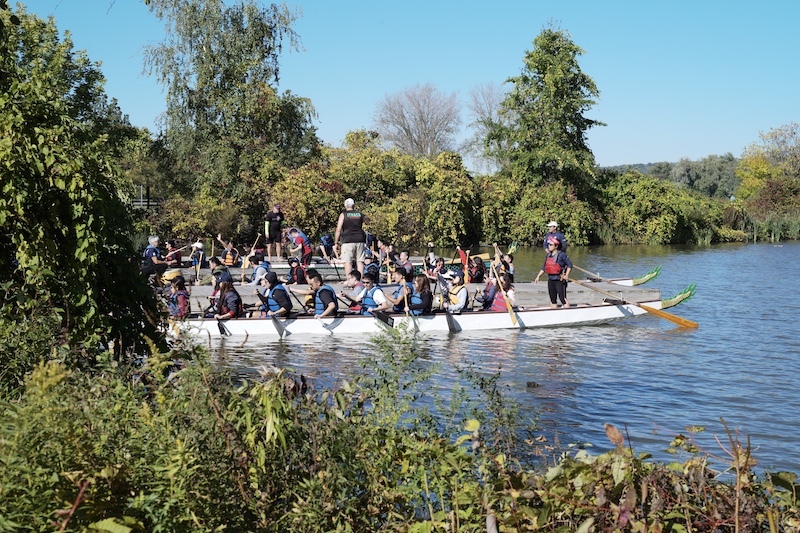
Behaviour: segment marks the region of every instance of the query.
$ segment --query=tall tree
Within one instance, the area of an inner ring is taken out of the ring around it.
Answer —
[[[507,95],[499,84],[491,83],[476,85],[470,92],[467,105],[470,121],[468,125],[471,135],[464,144],[463,151],[472,159],[476,169],[490,173],[498,170],[508,165],[508,161],[496,158],[498,154],[507,152],[507,146],[502,150],[492,144],[491,148],[486,148],[493,125],[503,123],[508,127],[511,114],[500,115],[501,104]]]
[[[526,53],[521,75],[507,79],[513,85],[501,108],[501,115],[509,119],[509,123],[496,122],[487,140],[487,147],[495,151],[498,158],[510,161],[508,170],[518,180],[535,184],[563,179],[573,185],[584,185],[594,179],[594,157],[587,143],[586,136],[589,128],[605,124],[585,117],[586,112],[594,105],[599,92],[593,80],[581,70],[577,58],[585,52],[573,43],[566,32],[551,27],[543,30],[533,42],[534,48]]]
[[[167,40],[146,50],[146,67],[167,87],[166,140],[185,176],[198,182],[197,186],[226,183],[219,191],[228,196],[237,194],[236,185],[241,179],[254,175],[265,157],[277,158],[283,164],[298,166],[315,153],[319,144],[312,121],[315,115],[310,101],[287,92],[278,94],[279,58],[285,44],[294,49],[299,47],[299,38],[291,27],[297,16],[284,5],[273,4],[265,8],[253,0],[245,0],[229,5],[219,0],[151,0],[150,8],[157,17],[165,22]]]
[[[461,123],[459,106],[455,93],[447,94],[440,91],[431,83],[423,85],[416,85],[409,87],[398,93],[385,95],[378,105],[375,120],[377,129],[383,139],[403,152],[419,157],[434,158],[440,153],[455,149],[455,139]]]

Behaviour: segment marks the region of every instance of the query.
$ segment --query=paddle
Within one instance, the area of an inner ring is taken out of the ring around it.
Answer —
[[[446,280],[440,272],[437,276],[437,285],[440,285],[440,291],[442,298],[446,298],[448,304],[451,302],[450,295]],[[448,325],[448,330],[452,333],[456,333],[462,330],[456,322],[448,307],[445,308],[447,325]]]
[[[635,302],[632,302],[622,299],[623,302],[632,305],[639,307],[650,313],[672,322],[686,328],[695,328],[700,327],[698,323],[692,321],[652,307]],[[580,285],[591,289],[606,295],[614,299],[619,299],[619,296],[594,286],[591,284],[570,279],[569,281],[575,282]]]
[[[384,323],[390,327],[393,327],[394,323],[394,319],[388,315],[385,311],[376,310],[371,312],[374,317]]]
[[[217,319],[217,321],[219,332],[221,336],[228,336],[232,335],[225,325],[221,319]]]
[[[255,247],[259,240],[260,240],[261,234],[257,232],[257,238],[251,246],[249,255],[244,258],[242,262],[241,284],[245,284],[245,270],[249,265],[249,258],[254,252]]]
[[[598,274],[593,273],[582,268],[578,266],[573,263],[573,268],[574,268],[590,276],[594,279],[601,281],[608,281],[602,277]]]
[[[508,299],[506,292],[503,286],[502,280],[498,277],[497,271],[495,267],[494,262],[491,262],[490,265],[498,286],[500,289],[504,299],[511,318],[512,324],[516,326],[517,324],[517,319],[512,306]]]
[[[280,338],[283,338],[286,333],[285,327],[275,314],[270,315],[267,310],[267,316],[272,318],[274,326],[279,335]],[[257,291],[255,292],[259,298],[264,306],[269,310],[269,300],[264,295]]]

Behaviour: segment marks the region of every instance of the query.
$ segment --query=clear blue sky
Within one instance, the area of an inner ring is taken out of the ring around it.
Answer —
[[[280,88],[311,99],[318,111],[318,134],[328,145],[339,146],[348,130],[372,127],[376,104],[385,95],[418,83],[432,83],[444,92],[456,92],[465,103],[471,88],[485,82],[501,83],[520,72],[524,54],[549,20],[559,24],[586,53],[579,59],[582,70],[594,79],[602,95],[587,116],[608,124],[589,131],[589,143],[599,165],[676,161],[683,157],[695,160],[714,154],[732,153],[738,157],[745,146],[758,140],[758,133],[800,120],[800,71],[798,67],[800,3],[794,0],[632,2],[607,0],[385,1],[303,0],[287,3],[303,12],[295,26],[303,41],[304,51],[283,53]],[[133,124],[157,131],[157,117],[164,109],[164,93],[154,79],[142,74],[142,47],[162,40],[163,29],[141,0],[29,0],[28,10],[43,17],[54,16],[61,31],[71,30],[75,47],[86,50],[90,59],[102,62],[107,93],[118,100]]]

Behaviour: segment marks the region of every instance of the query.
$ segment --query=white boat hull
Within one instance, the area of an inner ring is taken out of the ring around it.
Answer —
[[[604,303],[595,305],[583,305],[567,308],[552,309],[548,307],[531,308],[514,310],[517,323],[513,324],[509,312],[470,311],[452,316],[452,331],[467,331],[576,326],[604,324],[648,313],[638,305]],[[451,331],[446,314],[442,312],[429,315],[407,317],[401,314],[389,315],[388,324],[375,317],[355,315],[345,315],[334,318],[317,319],[312,316],[300,316],[279,320],[284,329],[284,337],[315,335],[361,335],[378,333],[389,327],[425,332]],[[181,324],[181,329],[202,338],[261,336],[280,336],[272,318],[242,318],[219,321],[212,319],[191,319]],[[658,310],[661,306],[661,300],[641,302]]]

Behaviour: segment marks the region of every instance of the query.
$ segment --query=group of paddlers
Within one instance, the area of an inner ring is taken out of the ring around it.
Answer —
[[[294,310],[292,298],[309,314],[322,318],[335,315],[339,310],[339,302],[345,304],[349,312],[371,315],[382,311],[419,315],[440,309],[450,313],[458,313],[478,302],[483,310],[506,311],[515,305],[513,254],[501,252],[494,242],[495,255],[487,268],[482,257],[469,257],[469,251],[456,247],[463,269],[446,270],[444,258],[434,256],[433,243],[429,243],[429,253],[424,259],[424,272],[414,276],[414,267],[407,251],[396,252],[391,245],[365,232],[362,226],[369,219],[355,208],[353,199],[347,199],[338,220],[335,239],[323,239],[320,249],[328,263],[344,266],[348,292],[336,292],[315,269],[309,267],[313,250],[309,238],[297,228],[280,228],[284,218],[277,203],[265,222],[267,237],[267,253],[271,259],[271,244],[278,251],[278,243],[289,237],[290,252],[299,254],[289,258],[289,273],[281,279],[271,270],[269,260],[265,260],[263,250],[253,245],[246,259],[254,268],[249,285],[261,286],[255,290],[261,301],[258,312],[261,316],[287,316]],[[243,261],[233,241],[226,241],[218,235],[223,251],[220,257],[206,258],[203,244],[199,241],[192,244],[191,263],[199,275],[200,268],[212,267],[211,275],[195,283],[215,285],[209,307],[201,313],[207,318],[225,319],[245,316],[246,312],[241,297],[235,288],[229,268],[241,265]],[[572,264],[565,252],[566,240],[554,220],[549,225],[543,245],[547,253],[544,264],[535,281],[546,273],[552,307],[567,305],[566,288]],[[154,274],[159,281],[168,267],[181,265],[180,249],[169,241],[166,255],[161,255],[158,236],[151,236],[142,258],[142,274]],[[183,276],[177,275],[170,278],[169,312],[175,318],[187,318],[190,312],[189,296]],[[393,291],[385,291],[381,286],[381,268],[386,265],[386,281],[398,287]],[[470,300],[467,283],[484,283],[487,285]],[[297,294],[306,297],[302,303]],[[295,286],[308,284],[307,289]],[[438,302],[434,297],[438,288]]]

